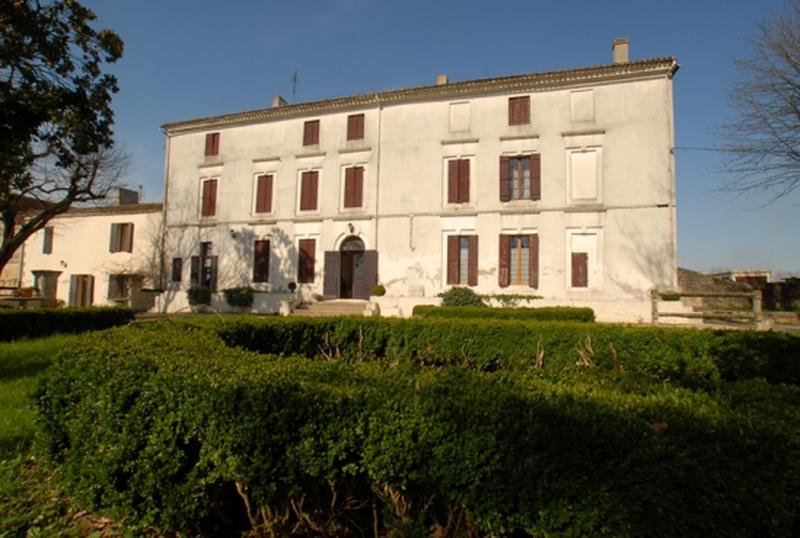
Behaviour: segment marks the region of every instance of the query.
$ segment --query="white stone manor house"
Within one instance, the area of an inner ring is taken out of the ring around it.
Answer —
[[[304,296],[368,298],[375,284],[384,284],[388,297],[429,299],[452,286],[467,286],[479,293],[533,295],[539,304],[591,305],[602,319],[649,320],[649,290],[676,287],[676,226],[672,78],[679,66],[673,57],[629,61],[627,39],[614,41],[612,64],[454,83],[441,74],[434,85],[289,105],[277,96],[271,108],[170,123],[162,127],[166,137],[164,217],[169,299],[164,305],[169,311],[185,307],[185,289],[204,284],[216,290],[249,284],[264,295],[256,304],[268,309],[292,281]]]

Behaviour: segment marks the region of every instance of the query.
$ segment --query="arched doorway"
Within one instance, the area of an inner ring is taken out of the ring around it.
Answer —
[[[324,288],[324,295],[328,297],[349,298],[368,298],[377,281],[377,251],[365,249],[364,243],[358,236],[349,236],[342,241],[338,251],[325,251]]]

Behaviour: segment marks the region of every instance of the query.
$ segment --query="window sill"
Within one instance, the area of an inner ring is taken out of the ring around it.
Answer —
[[[478,143],[480,138],[474,137],[470,138],[453,138],[449,139],[441,140],[441,145],[448,145],[463,144]]]

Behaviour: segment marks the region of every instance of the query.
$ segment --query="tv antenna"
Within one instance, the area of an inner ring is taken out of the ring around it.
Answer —
[[[299,73],[296,69],[293,74],[291,79],[292,87],[292,104],[295,104],[296,97],[297,87],[299,83]]]

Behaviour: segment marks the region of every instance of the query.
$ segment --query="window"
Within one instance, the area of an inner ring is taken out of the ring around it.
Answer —
[[[504,287],[511,285],[526,285],[538,289],[538,273],[539,245],[538,234],[529,234],[527,235],[500,235],[499,240],[500,245],[499,252],[499,286]]]
[[[299,254],[298,259],[298,283],[313,283],[315,274],[315,239],[300,239],[298,243],[298,250]]]
[[[449,126],[450,133],[470,131],[470,102],[462,102],[460,103],[450,103]]]
[[[510,157],[506,156],[500,156],[500,201],[506,201],[520,199],[541,200],[541,154],[531,154],[532,155]]]
[[[217,179],[209,179],[202,182],[201,217],[211,217],[215,216],[216,212],[217,188]]]
[[[182,267],[183,259],[178,257],[172,259],[171,281],[179,283],[182,281]]]
[[[598,147],[594,149],[585,149],[569,151],[569,172],[570,198],[574,201],[596,201],[599,197],[599,157],[600,151]]]
[[[306,171],[301,173],[300,206],[300,210],[302,211],[317,210],[318,194],[318,171]]]
[[[256,240],[254,243],[253,281],[254,282],[263,283],[269,281],[269,270],[270,242],[267,240]]]
[[[130,298],[131,294],[131,280],[132,282],[131,275],[117,274],[115,275],[109,275],[108,299],[117,300]]]
[[[568,260],[569,266],[569,284],[571,288],[594,288],[598,287],[600,280],[598,261],[599,250],[598,247],[598,233],[572,232],[569,237],[569,256]]]
[[[474,235],[466,236],[454,236],[447,237],[447,284],[452,285],[466,285],[473,286],[477,285],[478,259],[478,237]]]
[[[522,97],[515,97],[509,98],[508,109],[508,122],[509,126],[518,125],[530,124],[530,96],[524,96]]]
[[[583,288],[588,287],[588,253],[584,252],[571,252],[571,286],[575,288]]]
[[[215,156],[219,154],[219,149],[220,133],[218,132],[207,134],[205,140],[205,156]]]
[[[210,242],[200,242],[200,256],[191,256],[191,264],[190,283],[192,287],[206,287],[215,292],[217,288],[218,260],[217,256],[212,255],[213,244]]]
[[[111,226],[110,235],[109,252],[113,253],[120,252],[132,252],[134,224],[132,223],[112,223]]]
[[[54,229],[51,225],[44,228],[43,244],[42,251],[43,254],[51,254],[53,249],[53,241]]]
[[[448,161],[448,203],[469,203],[470,163],[469,159],[453,159]]]
[[[89,306],[93,303],[94,291],[94,277],[90,274],[74,274],[70,276],[69,306]]]
[[[358,208],[362,207],[363,201],[363,182],[364,168],[360,166],[345,168],[344,201],[344,208]]]
[[[266,175],[259,175],[256,180],[255,209],[255,213],[271,213],[272,207],[273,175],[270,174]]]
[[[319,144],[320,122],[319,120],[313,120],[304,122],[303,145],[306,146],[311,145],[315,145]]]
[[[348,115],[347,128],[347,140],[360,140],[364,139],[364,126],[365,114]]]

